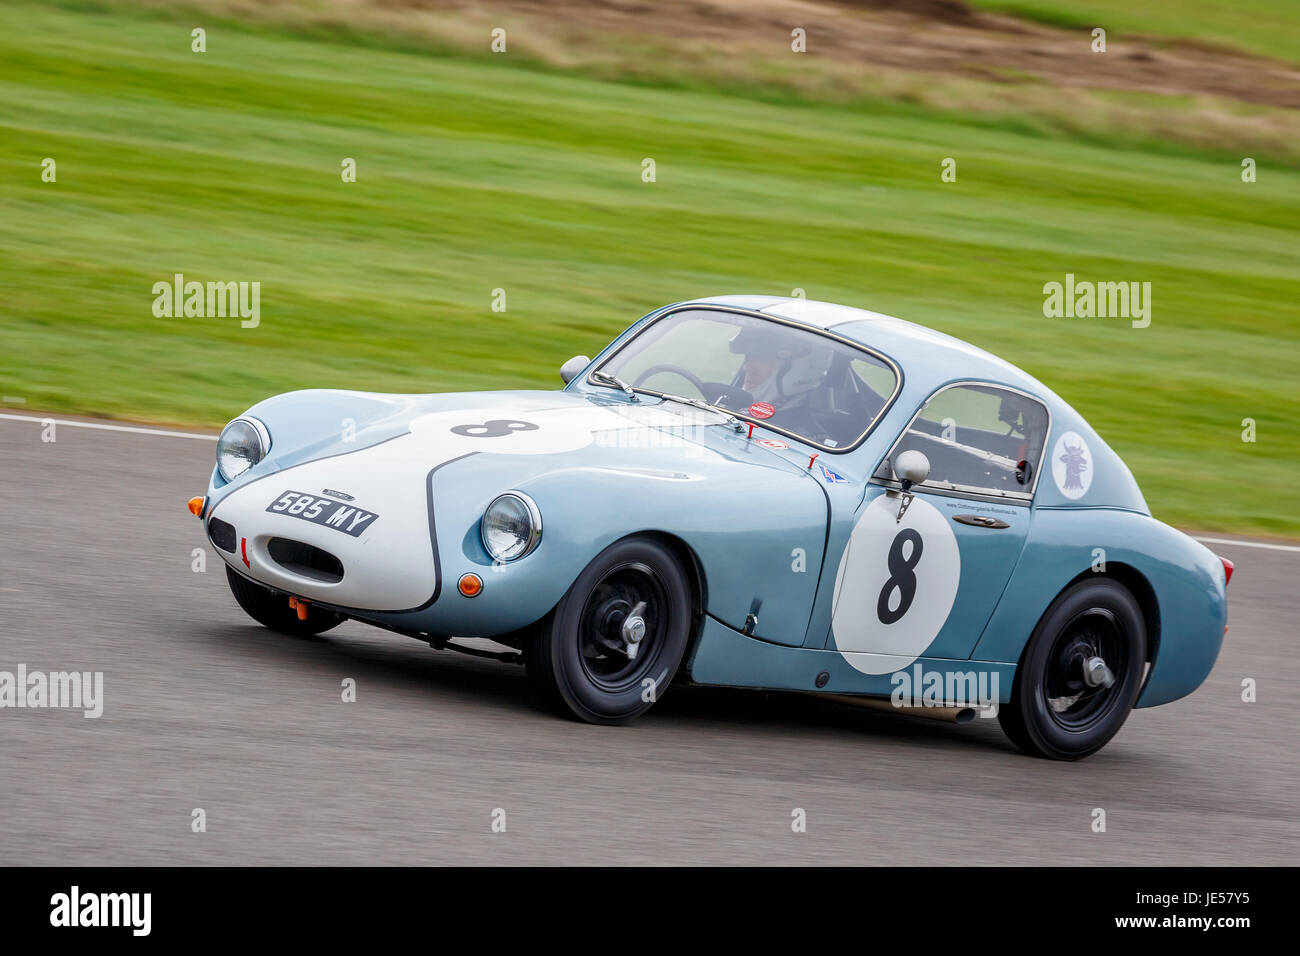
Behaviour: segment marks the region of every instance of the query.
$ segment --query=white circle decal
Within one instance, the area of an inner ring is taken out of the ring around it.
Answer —
[[[952,609],[960,578],[960,549],[947,519],[930,503],[919,497],[913,499],[901,521],[896,520],[900,499],[881,495],[867,506],[855,526],[839,563],[832,612],[832,634],[835,646],[854,669],[867,674],[887,674],[907,666],[920,657],[938,635]]]
[[[423,445],[428,445],[443,461],[472,452],[521,455],[552,454],[574,451],[593,443],[595,429],[602,427],[617,427],[621,421],[601,409],[580,407],[513,412],[491,407],[427,413],[412,420],[409,425],[411,434]]]
[[[1092,459],[1087,445],[1083,438],[1072,430],[1059,437],[1053,448],[1051,466],[1054,481],[1058,489],[1065,497],[1073,500],[1082,497],[1090,486],[1093,474]]]

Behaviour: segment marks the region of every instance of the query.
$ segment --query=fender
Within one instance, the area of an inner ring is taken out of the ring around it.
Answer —
[[[1000,602],[973,653],[972,659],[991,662],[1016,662],[1039,620],[1057,595],[1077,577],[1092,570],[1094,561],[1127,565],[1137,570],[1152,588],[1159,631],[1154,660],[1136,707],[1149,707],[1174,700],[1193,692],[1208,676],[1219,654],[1226,624],[1226,596],[1222,564],[1210,550],[1181,532],[1149,516],[1115,508],[1037,508],[1025,549]]]

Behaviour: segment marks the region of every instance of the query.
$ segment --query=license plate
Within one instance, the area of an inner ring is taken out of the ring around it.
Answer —
[[[377,520],[377,514],[327,498],[294,491],[286,491],[265,510],[270,513],[285,514],[338,530],[354,537],[358,537]]]

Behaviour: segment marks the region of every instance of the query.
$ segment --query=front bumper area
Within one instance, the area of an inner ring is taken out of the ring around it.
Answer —
[[[265,586],[322,604],[368,612],[401,613],[426,608],[438,595],[440,579],[426,483],[409,480],[349,501],[318,489],[363,486],[356,476],[347,475],[343,459],[334,459],[328,477],[310,474],[314,466],[308,464],[284,473],[274,473],[239,486],[211,506],[204,525],[215,549],[237,572]],[[320,524],[274,507],[290,492],[311,499],[311,512],[319,516]],[[359,530],[352,524],[367,508],[382,509]]]

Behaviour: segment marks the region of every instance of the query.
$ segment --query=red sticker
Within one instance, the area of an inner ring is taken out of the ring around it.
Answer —
[[[772,449],[789,449],[789,443],[776,439],[763,438],[756,440],[756,443]]]
[[[752,417],[760,419],[766,419],[771,417],[775,414],[775,410],[774,406],[766,402],[756,402],[751,405],[749,409],[749,413]]]

